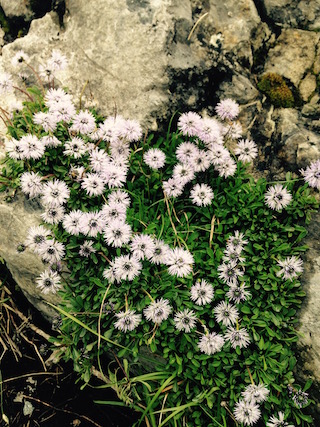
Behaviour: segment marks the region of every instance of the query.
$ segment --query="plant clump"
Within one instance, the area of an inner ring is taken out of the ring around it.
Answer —
[[[259,90],[267,96],[271,103],[277,107],[290,108],[295,106],[295,100],[292,91],[288,86],[283,77],[275,73],[265,73],[261,78],[258,84]]]
[[[274,426],[279,420],[288,427],[292,421],[304,427],[312,426],[313,419],[307,414],[309,381],[302,389],[293,378],[296,361],[293,345],[298,341],[295,315],[305,295],[298,277],[304,272],[302,254],[308,249],[300,243],[307,233],[304,224],[310,221],[312,211],[319,206],[307,185],[320,189],[320,163],[316,162],[304,171],[301,186],[287,174],[285,181],[279,183],[256,180],[247,173],[247,165],[258,155],[258,146],[244,132],[237,118],[241,107],[231,99],[223,100],[216,106],[216,117],[204,118],[194,111],[179,115],[177,131],[169,128],[166,136],[157,138],[153,135],[144,135],[138,122],[118,116],[101,117],[94,111],[77,109],[70,95],[54,85],[55,76],[67,63],[67,59],[55,50],[49,62],[39,69],[39,75],[47,82],[39,88],[33,87],[21,92],[28,98],[12,112],[1,110],[2,118],[8,126],[7,152],[0,179],[2,191],[20,190],[30,199],[37,199],[43,206],[42,223],[29,230],[24,242],[19,245],[19,256],[29,249],[42,258],[44,271],[35,280],[35,285],[43,294],[60,293],[62,304],[55,308],[60,316],[58,337],[53,339],[61,357],[71,361],[85,383],[90,383],[93,372],[103,381],[100,404],[111,404],[103,400],[103,388],[113,388],[122,403],[141,413],[137,425],[160,426],[251,426],[255,424]],[[3,73],[0,77],[0,91],[7,92],[16,88],[12,76]],[[19,67],[28,65],[28,58],[19,51],[13,61]]]

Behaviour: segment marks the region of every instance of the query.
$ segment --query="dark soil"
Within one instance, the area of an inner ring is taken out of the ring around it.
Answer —
[[[85,427],[130,427],[138,418],[137,414],[123,407],[98,405],[92,401],[97,400],[117,401],[117,395],[111,390],[97,390],[90,386],[80,390],[82,384],[73,369],[72,363],[60,362],[51,366],[46,373],[43,363],[51,355],[50,344],[24,324],[13,312],[2,307],[0,314],[1,326],[7,328],[14,347],[20,351],[21,355],[11,349],[1,329],[1,337],[9,349],[3,353],[3,347],[0,339],[0,354],[4,355],[0,360],[0,408],[1,414],[0,427],[7,427],[6,418],[9,422],[10,427],[55,427],[76,426]],[[29,318],[30,322],[45,332],[53,334],[48,324],[43,319],[29,304],[20,292],[14,289],[14,284],[5,277],[9,275],[2,269],[0,273],[0,281],[11,291],[14,304],[23,314]],[[34,409],[31,415],[24,415],[23,409],[27,407],[25,402],[30,402]],[[3,293],[0,297],[0,306],[3,299]]]

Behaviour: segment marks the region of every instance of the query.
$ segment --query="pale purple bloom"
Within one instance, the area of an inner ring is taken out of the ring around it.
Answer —
[[[294,427],[294,425],[290,424],[289,423],[285,421],[284,413],[279,411],[278,414],[278,418],[275,416],[271,416],[268,421],[266,425],[268,427]]]
[[[229,236],[227,243],[227,248],[230,247],[231,247],[242,250],[244,246],[248,244],[248,240],[245,239],[245,234],[241,232],[238,230],[237,229],[234,233],[234,235]]]
[[[20,180],[20,185],[23,192],[25,194],[32,198],[36,197],[42,194],[42,191],[43,185],[41,181],[42,177],[37,173],[33,172],[25,172],[21,175]]]
[[[153,254],[150,260],[152,263],[157,264],[166,264],[167,262],[168,255],[170,254],[170,246],[161,240],[156,240],[155,238],[154,243],[154,249]]]
[[[114,159],[119,160],[117,159],[121,158],[123,163],[125,161],[127,162],[130,155],[130,146],[129,142],[127,142],[121,139],[115,141],[111,141],[109,144],[110,153],[113,158]]]
[[[127,192],[122,190],[114,190],[109,194],[107,199],[110,205],[115,204],[121,204],[126,208],[130,206],[130,198]]]
[[[102,171],[103,167],[106,167],[110,162],[110,157],[107,153],[107,152],[101,149],[95,148],[95,149],[91,151],[89,157],[90,165],[93,171],[98,173]]]
[[[46,238],[51,234],[50,230],[49,230],[43,226],[34,226],[29,228],[26,240],[25,241],[25,245],[31,249],[36,252],[38,252],[40,245],[45,242]]]
[[[194,259],[191,253],[185,249],[179,248],[173,248],[168,255],[166,264],[170,267],[168,267],[168,271],[170,275],[175,275],[178,277],[185,277],[189,275],[192,271],[192,267],[194,263]]]
[[[295,390],[292,396],[292,399],[294,403],[298,408],[302,408],[308,404],[309,400],[308,395],[309,397],[308,393],[305,392],[300,389],[296,391]]]
[[[74,235],[79,235],[81,231],[82,227],[82,226],[81,222],[84,214],[81,210],[75,210],[64,216],[63,222],[63,226],[64,228],[69,234]]]
[[[40,244],[39,249],[38,247],[37,253],[41,256],[42,260],[51,264],[58,262],[64,257],[65,249],[64,245],[60,242],[59,242],[54,239],[49,239]]]
[[[58,206],[64,204],[69,198],[70,194],[70,190],[65,182],[57,179],[48,182],[43,185],[43,194],[42,201],[44,205],[49,206]]]
[[[127,176],[127,170],[126,168],[122,168],[112,163],[105,165],[102,166],[102,172],[101,172],[104,179],[109,188],[119,187],[123,186],[126,180]]]
[[[115,258],[113,268],[115,276],[117,281],[126,280],[132,281],[136,277],[139,275],[142,269],[142,265],[140,261],[136,257],[128,255],[122,255]]]
[[[126,205],[120,203],[114,202],[109,202],[108,204],[104,204],[101,211],[101,214],[107,223],[112,220],[117,219],[123,222],[125,222],[126,218]]]
[[[202,120],[202,126],[201,130],[197,135],[206,145],[214,143],[223,144],[223,138],[221,133],[222,131],[222,127],[220,123],[215,119],[211,118],[205,118],[203,119]]]
[[[226,120],[231,120],[235,119],[238,115],[240,110],[239,111],[239,106],[236,102],[231,99],[227,98],[227,99],[220,101],[215,108],[216,112],[221,119],[223,120],[228,119]]]
[[[33,122],[38,125],[43,126],[41,127],[45,130],[43,131],[49,132],[49,131],[53,132],[56,130],[58,121],[56,116],[54,114],[40,111],[40,112],[35,113],[33,117]]]
[[[132,252],[133,256],[137,258],[139,260],[143,260],[144,258],[149,259],[151,259],[154,253],[155,248],[155,244],[153,238],[152,239],[149,235],[143,234],[139,234],[134,236],[130,245],[130,249]]]
[[[256,423],[259,419],[261,415],[261,410],[260,412],[259,406],[251,402],[248,402],[244,400],[241,400],[235,404],[234,412],[234,416],[236,420],[240,423],[242,423],[246,426],[247,425],[251,426]]]
[[[278,264],[281,268],[282,269],[277,272],[278,277],[282,276],[285,280],[291,280],[291,281],[299,275],[303,270],[303,262],[300,258],[295,256],[290,256],[292,257],[288,257],[283,260],[278,260]]]
[[[57,50],[53,50],[51,56],[48,61],[48,63],[53,70],[57,71],[64,70],[67,66],[67,60],[66,56],[61,53],[61,52]]]
[[[97,233],[102,233],[103,229],[106,225],[105,220],[102,215],[101,212],[85,212],[87,213],[83,213],[80,224],[80,229],[81,233],[82,233],[89,236],[90,237],[95,237],[99,234]]]
[[[194,179],[195,175],[193,168],[190,164],[186,164],[178,163],[174,166],[173,170],[173,174],[172,178],[177,181],[184,185]]]
[[[197,172],[203,172],[207,170],[210,166],[211,165],[211,161],[210,156],[206,151],[198,149],[195,153],[192,154],[190,158],[188,163],[192,166],[194,171]]]
[[[226,178],[235,174],[237,167],[237,165],[235,161],[230,157],[227,160],[227,158],[222,162],[217,165],[215,165],[215,168],[218,172],[221,177],[225,177]]]
[[[167,319],[172,310],[172,308],[170,305],[169,301],[166,299],[161,298],[155,301],[154,301],[148,306],[143,310],[143,312],[147,320],[151,321],[157,324],[159,324],[163,321]]]
[[[71,96],[64,91],[63,89],[59,88],[55,89],[51,88],[47,92],[45,96],[45,105],[51,110],[55,110],[59,104],[64,103],[71,103]]]
[[[190,162],[190,158],[198,152],[198,148],[194,143],[190,142],[183,142],[177,147],[176,152],[176,156],[178,160],[182,163],[186,163]]]
[[[229,290],[226,294],[227,297],[232,301],[233,301],[238,304],[245,301],[251,296],[250,292],[246,290],[247,287],[245,283],[240,283],[242,284],[235,284],[231,285]]]
[[[173,198],[177,197],[181,195],[183,191],[183,183],[179,180],[174,178],[170,178],[166,181],[163,181],[163,189],[167,197],[173,197]]]
[[[218,276],[223,282],[224,283],[229,284],[227,285],[237,284],[238,280],[238,277],[243,276],[244,272],[238,268],[238,266],[236,262],[235,261],[231,261],[227,263],[222,263],[217,269],[219,272]]]
[[[143,158],[144,162],[151,168],[154,169],[158,169],[162,168],[165,164],[165,160],[166,158],[165,153],[161,150],[156,148],[152,148],[150,149],[144,153]]]
[[[239,313],[236,307],[228,302],[222,301],[217,305],[215,306],[214,311],[215,316],[216,320],[220,323],[221,321],[224,326],[228,326],[236,323],[239,317]]]
[[[261,383],[257,385],[253,384],[249,384],[241,394],[245,401],[251,402],[254,403],[260,403],[266,401],[270,392],[268,388],[263,384],[262,385]]]
[[[45,147],[39,140],[36,136],[31,134],[23,135],[19,142],[21,143],[24,149],[23,158],[28,159],[39,159],[43,156],[45,149]]]
[[[212,188],[206,184],[197,184],[191,189],[190,196],[192,202],[198,206],[207,206],[211,204],[214,197],[214,194]]]
[[[91,254],[96,252],[96,250],[93,246],[94,242],[90,240],[87,241],[85,241],[81,246],[80,244],[79,253],[80,256],[88,258]]]
[[[202,119],[200,115],[194,112],[186,112],[188,113],[183,113],[180,117],[177,124],[178,128],[182,133],[184,135],[192,136],[196,136],[201,132],[202,128]]]
[[[13,91],[13,85],[12,76],[9,74],[5,72],[4,72],[0,74],[0,94],[3,94],[8,93]]]
[[[57,147],[63,143],[56,137],[52,135],[47,135],[40,138],[40,142],[47,148],[53,148]]]
[[[280,184],[276,184],[276,185],[269,187],[268,191],[265,194],[265,201],[268,207],[277,211],[280,211],[291,203],[292,197],[292,196],[288,190]]]
[[[174,319],[175,326],[179,331],[183,331],[189,333],[196,325],[197,318],[193,310],[185,309],[182,311],[180,311],[175,314]]]
[[[198,343],[198,347],[200,351],[208,355],[211,355],[221,351],[222,348],[225,342],[223,336],[214,332],[202,336]]]
[[[85,135],[88,135],[94,131],[96,127],[95,118],[91,112],[87,110],[83,110],[85,111],[79,111],[79,113],[74,116],[73,119],[72,126],[70,127],[70,131],[73,131],[78,132]]]
[[[25,155],[26,145],[27,144],[22,141],[24,140],[17,140],[13,138],[9,138],[11,139],[6,139],[5,144],[5,148],[10,158],[17,160],[19,160],[24,159]]]
[[[142,319],[142,316],[139,314],[135,314],[135,310],[128,310],[125,312],[123,311],[115,314],[118,320],[114,323],[115,328],[116,328],[124,332],[131,331],[132,331],[138,326]]]
[[[128,244],[131,238],[132,231],[130,225],[126,223],[119,219],[111,219],[108,223],[104,229],[103,232],[104,239],[109,246],[117,247],[121,247],[126,244]]]
[[[76,159],[78,159],[82,157],[87,151],[87,147],[85,141],[79,137],[74,137],[69,141],[65,142],[63,154],[67,156],[70,156]]]
[[[307,182],[310,187],[316,188],[320,191],[320,159],[319,159],[309,165],[305,170],[301,169],[300,171],[303,176],[305,181]]]
[[[41,214],[41,218],[42,218],[44,222],[51,224],[57,224],[61,222],[63,220],[65,211],[63,206],[59,205],[60,206],[47,206],[45,209],[44,213]]]
[[[37,285],[36,287],[40,289],[40,291],[44,293],[42,294],[56,293],[61,287],[61,278],[58,274],[57,272],[54,272],[50,270],[45,270],[36,281]]]
[[[67,122],[71,121],[76,113],[76,111],[75,107],[72,102],[66,101],[62,101],[50,108],[50,110],[56,117],[57,122],[62,121]]]
[[[11,63],[14,67],[18,67],[25,62],[28,62],[29,60],[29,56],[22,50],[20,50],[16,52],[16,53],[13,57],[11,61]]]
[[[247,140],[241,139],[238,143],[236,148],[235,150],[235,154],[239,156],[238,159],[244,162],[249,162],[253,160],[253,159],[257,157],[258,153],[257,145],[251,140],[245,139]]]
[[[212,285],[205,280],[203,279],[199,281],[191,287],[190,291],[191,297],[190,295],[191,300],[195,302],[195,304],[200,305],[204,305],[208,304],[213,300],[214,296],[214,290]]]
[[[249,335],[246,329],[244,328],[237,329],[237,328],[230,326],[229,326],[226,333],[225,334],[225,339],[230,341],[232,348],[236,349],[237,347],[241,348],[245,348],[249,345],[251,340],[250,339]]]
[[[129,142],[136,141],[140,140],[142,136],[142,130],[140,125],[137,121],[133,120],[126,120],[120,125],[122,126],[117,125],[117,135],[122,139],[129,141]]]
[[[100,174],[94,173],[88,173],[82,180],[81,186],[86,192],[89,197],[99,196],[105,192],[105,183],[103,179]]]
[[[211,162],[214,166],[219,166],[217,165],[223,164],[229,161],[230,157],[230,154],[228,150],[223,146],[219,144],[215,143],[211,144],[207,152],[207,154]]]

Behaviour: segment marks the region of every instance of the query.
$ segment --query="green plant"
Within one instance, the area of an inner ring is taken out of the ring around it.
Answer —
[[[265,73],[261,78],[258,84],[259,90],[265,94],[269,99],[271,103],[278,107],[290,108],[295,106],[295,100],[292,92],[283,78],[283,77],[275,73]]]
[[[247,173],[247,161],[255,157],[258,149],[251,140],[239,140],[235,154],[228,152],[227,146],[241,135],[239,126],[234,120],[240,108],[232,100],[225,100],[217,106],[218,118],[205,120],[195,113],[186,113],[179,118],[177,131],[171,130],[172,120],[166,137],[146,135],[141,143],[141,130],[136,123],[117,117],[102,118],[94,112],[76,113],[69,96],[52,88],[44,98],[41,90],[32,87],[22,110],[15,113],[8,123],[8,153],[2,168],[1,189],[10,195],[20,187],[29,197],[40,197],[46,209],[43,216],[45,228],[30,232],[25,244],[52,266],[35,281],[45,293],[59,291],[63,300],[57,311],[61,316],[60,336],[61,357],[71,360],[86,385],[94,372],[102,381],[100,404],[116,404],[103,399],[103,388],[113,388],[123,403],[142,413],[136,425],[159,426],[169,425],[224,426],[243,421],[247,425],[257,421],[260,414],[264,424],[278,409],[300,426],[311,426],[312,419],[303,409],[293,402],[287,387],[295,396],[299,391],[293,373],[296,362],[293,346],[298,340],[295,315],[305,294],[299,281],[302,262],[299,256],[308,249],[300,243],[306,234],[305,226],[318,204],[305,183],[302,187],[288,172],[284,183],[268,183],[263,179],[256,180]],[[254,405],[252,418],[239,414],[243,393],[247,394],[259,386],[264,397]],[[308,182],[313,169],[304,173]],[[121,230],[123,241],[113,230]],[[58,106],[51,101],[59,95]],[[122,216],[122,222],[110,218]]]

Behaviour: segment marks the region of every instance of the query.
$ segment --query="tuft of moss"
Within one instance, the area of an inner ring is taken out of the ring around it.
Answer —
[[[265,73],[261,78],[258,84],[259,90],[266,95],[269,99],[271,103],[277,107],[291,108],[295,105],[295,101],[294,96],[291,90],[286,83],[282,76],[275,73]]]

